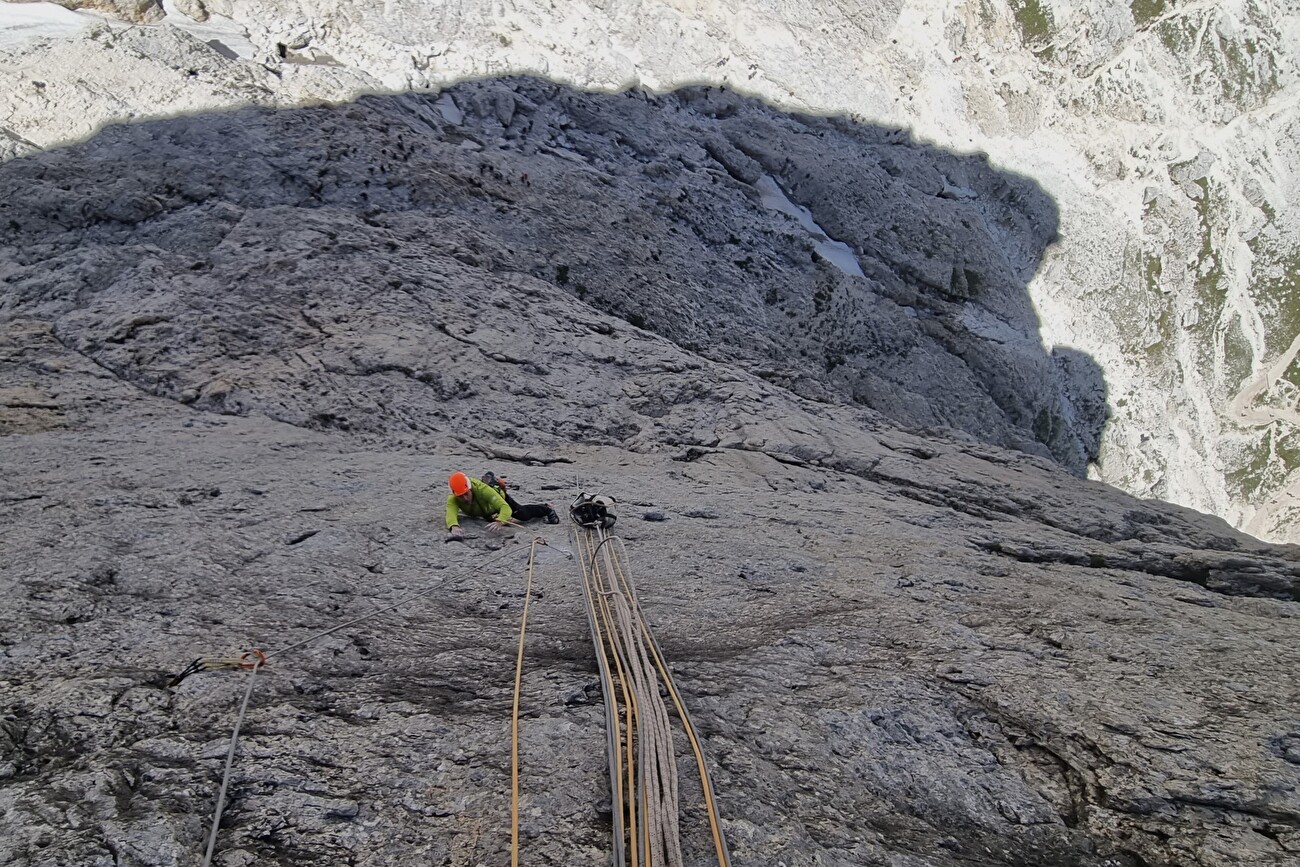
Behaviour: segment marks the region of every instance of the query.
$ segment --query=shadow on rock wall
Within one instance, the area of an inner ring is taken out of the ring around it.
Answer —
[[[58,339],[146,390],[218,412],[260,412],[305,426],[442,434],[456,420],[445,404],[474,395],[476,384],[439,376],[440,360],[459,346],[444,314],[494,280],[530,293],[543,282],[715,361],[730,362],[814,402],[857,403],[909,427],[958,429],[980,440],[1045,455],[1081,475],[1097,454],[1107,401],[1099,367],[1080,352],[1045,353],[1026,286],[1057,233],[1057,207],[1032,180],[993,168],[983,155],[959,155],[911,140],[907,132],[832,118],[793,115],[727,91],[701,86],[662,95],[585,93],[539,79],[467,81],[442,94],[411,93],[294,110],[246,110],[107,128],[88,143],[12,161],[0,168],[0,243],[9,249],[7,314],[51,320]],[[526,418],[493,433],[528,444],[553,438],[626,443],[655,412],[642,406],[638,418],[576,434],[551,417]],[[484,356],[524,390],[546,367],[505,328]],[[393,370],[436,393],[340,405],[340,394],[380,385],[364,378]],[[402,326],[422,317],[448,339],[423,360],[411,361]],[[413,302],[380,326],[355,327],[363,310],[383,310],[386,292]],[[329,356],[301,352],[328,337],[334,344]]]

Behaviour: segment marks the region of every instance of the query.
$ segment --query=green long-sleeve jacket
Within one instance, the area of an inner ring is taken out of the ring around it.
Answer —
[[[473,501],[470,506],[463,506],[454,494],[448,497],[446,508],[446,524],[448,529],[458,526],[460,513],[475,517],[488,518],[494,517],[501,522],[508,522],[513,514],[510,507],[496,490],[477,479],[470,479]]]

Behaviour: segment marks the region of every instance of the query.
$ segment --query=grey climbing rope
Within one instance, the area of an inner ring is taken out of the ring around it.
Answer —
[[[445,580],[439,580],[433,585],[419,592],[405,596],[397,602],[317,633],[297,642],[266,653],[256,652],[256,656],[252,662],[245,692],[232,734],[224,770],[205,853],[200,867],[210,867],[216,844],[220,820],[225,804],[225,799],[237,749],[239,733],[249,705],[257,672],[269,658],[297,649],[343,629],[404,606],[431,593],[444,586]],[[475,568],[480,570],[513,552],[507,549],[487,558],[483,562],[475,564]]]
[[[255,677],[264,660],[258,658],[249,672],[246,688],[233,731],[227,755],[213,819],[201,867],[209,867],[215,848],[221,816],[224,808],[225,798],[238,743],[238,738],[252,693]]]

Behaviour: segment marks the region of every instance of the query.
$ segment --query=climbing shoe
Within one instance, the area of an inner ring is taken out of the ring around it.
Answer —
[[[560,520],[557,513],[553,507],[549,507],[549,509],[545,519],[547,524],[558,524]]]

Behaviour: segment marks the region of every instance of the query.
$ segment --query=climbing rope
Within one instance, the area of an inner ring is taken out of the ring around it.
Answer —
[[[208,867],[214,853],[219,826],[238,742],[238,737],[251,697],[256,674],[265,660],[264,656],[254,662],[249,674],[245,691],[237,717],[229,746],[213,819],[202,863],[203,867]]]
[[[655,639],[642,618],[641,628],[646,641],[655,660],[655,664],[671,697],[695,756],[718,861],[721,867],[729,867],[729,857],[713,790],[701,746],[688,712]],[[631,578],[627,571],[619,568],[619,578],[638,613],[639,605]],[[615,537],[623,556],[620,560],[616,559],[615,563],[627,562],[626,549],[621,538]]]
[[[511,867],[518,867],[519,815],[519,712],[524,648],[536,550],[539,544],[546,545],[545,541],[540,537],[534,537],[530,547],[523,610],[521,616],[515,678],[512,718],[511,751],[512,764],[511,839]]]
[[[624,640],[636,634],[629,627],[629,614],[609,585],[610,568],[607,545],[612,541],[599,527],[593,527],[577,540],[580,547],[585,541],[584,562],[587,574],[583,589],[589,590],[599,625],[600,653],[614,657],[624,698],[625,717],[629,722],[622,732],[611,726],[610,737],[615,746],[626,743],[628,753],[624,768],[611,766],[615,781],[622,780],[626,786],[626,801],[621,805],[628,815],[632,860],[647,865],[664,864],[665,852],[662,824],[661,772],[657,765],[661,752],[655,745],[662,727],[660,714],[656,713],[651,703],[658,698],[656,687],[652,694],[647,681],[645,668],[633,645]],[[607,695],[607,706],[617,701],[612,693]],[[621,834],[616,829],[615,845],[617,849]],[[600,556],[607,555],[603,565]],[[621,866],[626,861],[616,860]]]
[[[237,749],[239,733],[252,695],[255,676],[271,657],[297,649],[343,629],[404,606],[441,588],[445,582],[441,579],[434,585],[416,593],[404,597],[394,604],[373,611],[317,633],[293,644],[265,653],[258,650],[251,651],[238,658],[238,665],[219,665],[211,670],[200,664],[207,661],[202,658],[196,660],[172,680],[176,684],[195,671],[214,670],[224,668],[247,668],[249,672],[246,689],[232,734],[205,853],[200,867],[210,867],[215,848],[220,819],[224,809],[225,799]],[[513,552],[507,549],[487,558],[475,567],[480,570]],[[215,658],[215,662],[230,662],[235,658]]]
[[[661,652],[642,615],[627,565],[628,555],[622,540],[607,533],[608,527],[598,524],[575,528],[574,540],[580,559],[586,612],[596,652],[605,709],[610,773],[615,867],[627,867],[629,854],[632,867],[683,867],[679,819],[679,790],[671,724],[660,686],[670,696],[695,756],[719,867],[729,867],[729,857],[701,745]],[[250,673],[230,741],[202,867],[210,867],[238,745],[239,734],[251,700],[256,675],[271,657],[302,647],[341,630],[410,604],[444,586],[443,580],[396,602],[267,653],[255,649],[239,657],[198,658],[172,680],[173,685],[199,671],[246,670]],[[519,713],[522,684],[522,665],[537,546],[547,542],[536,536],[530,547],[517,653],[511,728],[511,867],[519,867]],[[513,552],[503,551],[475,566],[481,570]]]
[[[638,837],[638,822],[643,830],[647,828],[644,813],[644,790],[638,787],[636,752],[634,742],[634,733],[638,730],[641,717],[639,695],[633,687],[626,663],[616,644],[614,622],[604,595],[596,584],[595,557],[601,551],[604,541],[592,551],[590,563],[593,596],[598,608],[603,629],[604,645],[612,651],[621,692],[623,697],[624,725],[619,739],[626,751],[625,761],[615,774],[621,779],[625,778],[627,789],[627,803],[635,804],[638,808],[628,811],[628,836],[633,843],[630,854],[633,867],[637,867],[645,847],[645,837]]]
[[[639,779],[639,790],[644,813],[642,855],[648,865],[667,864],[671,867],[681,867],[681,855],[679,842],[677,776],[671,741],[671,727],[639,628],[640,615],[628,598],[614,583],[617,568],[612,547],[603,549],[604,570],[597,570],[600,594],[613,624],[610,634],[618,644],[618,650],[632,679],[632,691],[640,713],[638,726],[640,765],[643,772]],[[602,546],[613,538],[607,536],[601,542]]]
[[[615,709],[616,702],[606,643],[600,623],[591,573],[595,555],[594,551],[580,559],[586,612],[593,641],[599,673],[606,717],[608,763],[611,789],[611,815],[613,826],[614,867],[626,867],[626,858],[624,818],[627,804],[636,800],[632,790],[631,770],[633,766],[631,739],[634,726],[628,721],[627,767],[629,771],[627,797],[625,801],[623,773],[624,767],[622,738]],[[628,696],[625,678],[619,673],[624,695],[625,720],[632,720],[633,706]],[[575,550],[583,551],[588,540],[574,529]],[[632,840],[636,841],[635,821],[633,817]],[[636,857],[634,844],[634,867]]]
[[[625,866],[623,816],[628,816],[627,838],[634,867],[640,861],[642,867],[681,867],[683,860],[680,841],[678,780],[668,711],[660,692],[661,681],[672,700],[694,753],[701,779],[705,804],[718,862],[723,867],[729,867],[729,859],[715,800],[699,741],[660,651],[642,615],[627,564],[628,555],[622,540],[607,533],[605,527],[588,525],[574,530],[575,548],[580,551],[584,593],[605,696],[614,826],[615,867]],[[619,729],[615,707],[617,696],[612,683],[616,674],[622,696],[624,729]]]

